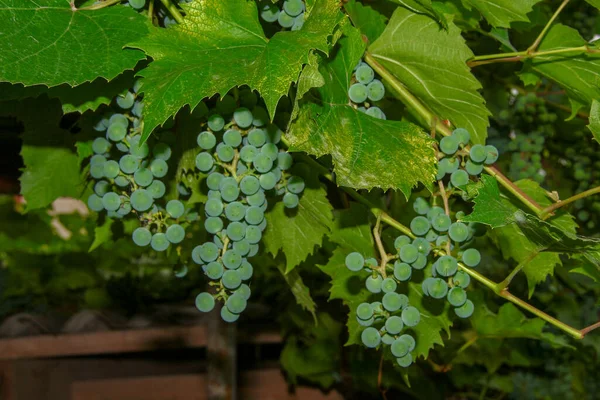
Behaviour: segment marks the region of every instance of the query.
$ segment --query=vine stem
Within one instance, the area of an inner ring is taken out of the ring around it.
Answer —
[[[531,46],[526,50],[529,52],[534,52],[538,47],[541,42],[550,28],[551,26],[558,16],[570,1],[571,0],[564,0],[557,9],[552,16]]]
[[[386,81],[393,90],[399,99],[409,107],[419,118],[423,120],[426,126],[434,127],[439,134],[445,136],[451,135],[452,131],[445,125],[430,111],[392,74],[376,60],[374,56],[366,52],[364,58],[367,63]],[[543,208],[540,206],[497,169],[492,166],[487,166],[483,169],[493,177],[507,190],[517,198],[534,213],[539,216]]]
[[[176,21],[180,24],[184,22],[184,18],[183,16],[175,4],[174,4],[169,0],[160,0],[165,7],[170,13]]]
[[[519,263],[503,281],[497,284],[497,290],[503,290],[507,289],[511,282],[518,273],[530,262],[540,253],[538,252],[533,252],[525,258],[526,259]]]
[[[539,217],[544,220],[551,216],[554,211],[569,204],[592,195],[600,193],[600,186],[587,190],[576,195],[570,197],[564,200],[561,200],[543,209]]]
[[[373,234],[381,259],[379,270],[379,272],[383,277],[384,279],[387,278],[386,269],[388,258],[387,253],[385,249],[381,240],[381,215],[379,215],[375,226],[373,229]]]
[[[105,0],[86,7],[81,8],[77,9],[74,5],[74,1],[72,2],[71,3],[71,7],[73,11],[78,10],[96,10],[113,5],[119,3],[124,0]]]
[[[594,54],[600,52],[585,45],[577,47],[573,47],[535,52],[529,52],[528,50],[517,52],[492,54],[488,55],[476,56],[470,59],[467,63],[468,66],[472,68],[478,66],[487,64],[505,62],[518,62],[523,60],[555,54],[574,53],[587,53]]]

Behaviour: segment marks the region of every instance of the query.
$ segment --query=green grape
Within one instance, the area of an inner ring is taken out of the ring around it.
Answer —
[[[418,236],[422,236],[426,234],[429,230],[431,226],[427,218],[422,216],[418,216],[414,218],[413,218],[410,224],[410,228],[413,233]]]
[[[240,151],[240,159],[245,162],[248,163],[253,162],[257,154],[259,154],[259,150],[254,146],[250,145],[244,145]]]
[[[380,275],[375,276],[377,277],[370,276],[366,279],[365,284],[368,291],[376,294],[381,292],[381,287],[383,279]]]
[[[146,189],[154,199],[158,199],[164,196],[166,189],[164,183],[158,180],[154,180]]]
[[[355,74],[357,81],[362,84],[367,85],[374,79],[375,74],[373,69],[367,64],[362,65],[356,69]]]
[[[367,95],[369,100],[374,101],[378,101],[382,100],[385,94],[385,88],[381,81],[377,79],[374,79],[368,84],[367,89]]]
[[[283,10],[289,15],[294,17],[299,15],[304,9],[304,4],[302,0],[285,0],[283,4]]]
[[[465,145],[469,143],[470,139],[470,135],[468,131],[466,129],[462,128],[457,128],[452,132],[452,136],[456,138],[460,144]]]
[[[295,18],[291,16],[285,12],[280,12],[278,16],[278,22],[281,27],[286,28],[291,28],[295,22]]]
[[[394,335],[399,334],[402,330],[404,326],[402,319],[398,316],[391,316],[386,320],[385,324],[385,328],[388,333],[392,335]]]
[[[241,284],[239,288],[234,291],[235,294],[239,294],[242,295],[247,301],[251,296],[251,290],[248,285],[244,284]]]
[[[248,144],[255,147],[256,148],[262,147],[266,143],[267,139],[267,135],[264,129],[254,128],[248,134]]]
[[[109,160],[103,164],[103,168],[104,174],[105,177],[113,179],[119,174],[120,170],[119,164],[115,161],[113,160]]]
[[[251,244],[250,247],[250,251],[247,256],[248,258],[253,257],[257,254],[258,254],[259,246],[258,244]]]
[[[254,159],[253,163],[254,167],[258,172],[263,173],[270,171],[273,166],[273,161],[267,156],[261,153],[258,153]]]
[[[409,353],[402,357],[397,358],[396,361],[400,367],[404,367],[404,368],[408,367],[412,364],[413,360],[412,355]]]
[[[471,147],[470,154],[469,154],[472,161],[476,163],[483,163],[486,159],[488,154],[486,149],[484,145],[476,144]]]
[[[99,180],[94,186],[94,191],[96,195],[101,196],[109,192],[110,188],[110,184],[109,182],[104,180]]]
[[[462,262],[466,265],[470,267],[475,267],[479,264],[481,260],[481,256],[480,252],[476,249],[471,248],[464,251],[463,250],[462,257]]]
[[[240,145],[242,141],[242,137],[240,132],[236,129],[230,129],[225,132],[223,136],[223,143],[234,148],[236,148]]]
[[[397,251],[400,251],[401,247],[407,244],[409,244],[411,243],[411,239],[407,236],[405,235],[401,235],[396,238],[394,242],[394,246]]]
[[[235,293],[229,297],[226,302],[225,305],[231,312],[235,314],[239,314],[245,310],[247,305],[247,301],[245,297],[241,294],[235,294]]]
[[[444,255],[435,262],[436,270],[439,274],[445,277],[451,276],[455,274],[458,268],[457,260],[453,257],[448,255]]]
[[[275,162],[277,160],[279,151],[278,146],[272,143],[265,143],[261,148],[261,153],[267,156],[273,161]]]
[[[245,216],[246,211],[246,207],[241,203],[236,201],[237,202],[232,202],[225,207],[225,215],[229,221],[241,221]]]
[[[220,160],[224,162],[228,162],[232,161],[235,156],[235,150],[230,146],[220,143],[217,147],[217,155]]]
[[[387,278],[383,280],[382,285],[382,291],[385,293],[393,292],[397,289],[397,284],[395,280],[391,278]]]
[[[274,4],[268,4],[263,7],[263,8],[261,12],[261,18],[267,22],[271,23],[277,21],[280,11],[278,7]]]
[[[394,341],[390,347],[390,349],[392,353],[395,357],[403,357],[408,354],[409,350],[409,346],[410,344],[405,340],[399,338],[395,340]]]
[[[399,253],[400,258],[403,262],[410,263],[414,262],[417,259],[419,252],[415,245],[409,244],[402,246]]]
[[[155,158],[157,159],[161,159],[166,161],[169,160],[172,154],[172,151],[169,145],[165,143],[159,142],[154,146],[152,151]]]
[[[451,174],[451,181],[452,185],[456,187],[460,187],[468,184],[469,182],[469,176],[467,172],[463,170],[457,170]]]
[[[214,261],[218,258],[219,254],[219,250],[217,246],[213,243],[209,242],[202,244],[199,250],[199,254],[201,259],[205,262],[210,262]]]
[[[420,321],[420,313],[418,309],[414,307],[410,306],[408,306],[404,308],[402,312],[401,317],[405,325],[409,327],[413,327],[417,325]]]
[[[348,269],[355,272],[360,271],[365,265],[365,260],[363,256],[359,253],[357,252],[353,252],[349,254],[348,254],[345,259],[345,264]]]
[[[417,270],[422,270],[427,264],[427,256],[423,254],[419,254],[416,261],[411,264],[412,268],[416,269]]]
[[[350,87],[348,91],[348,95],[351,101],[355,103],[362,103],[367,100],[368,95],[368,91],[366,86],[363,84],[359,83],[355,83]]]
[[[144,158],[148,156],[150,150],[147,143],[140,144],[141,136],[137,135],[129,139],[130,148],[129,149],[130,154],[138,158]]]
[[[465,303],[467,299],[467,295],[464,289],[460,287],[452,287],[454,288],[450,289],[447,295],[448,302],[452,305],[456,307],[460,307],[461,306]]]
[[[239,273],[242,280],[244,281],[248,280],[252,277],[253,273],[253,268],[251,264],[246,260],[244,259],[241,264],[241,265],[238,270]]]
[[[116,211],[118,215],[123,216],[125,216],[131,212],[132,210],[131,204],[128,202],[125,196],[120,196],[121,200],[121,204],[118,210]]]
[[[239,318],[239,314],[235,314],[230,311],[227,307],[222,307],[220,313],[222,319],[226,322],[231,323],[236,322]]]
[[[441,213],[430,219],[432,224],[433,228],[439,232],[446,232],[449,228],[451,224],[451,220],[449,216],[443,213]]]
[[[412,269],[410,265],[406,263],[401,262],[397,260],[394,265],[394,277],[400,281],[406,281],[410,279],[412,274]]]
[[[130,6],[135,9],[137,10],[142,9],[145,5],[146,0],[128,0]],[[121,107],[124,108],[130,108],[128,107]],[[133,99],[131,102],[133,103]]]
[[[260,186],[265,190],[269,190],[273,189],[276,185],[277,184],[277,180],[275,174],[271,172],[266,173],[260,176]]]
[[[102,155],[98,154],[94,154],[90,159],[90,164],[91,166],[98,165],[102,165],[108,160]]]
[[[260,190],[259,191],[252,195],[246,197],[247,203],[251,206],[262,206],[266,203],[266,199],[264,191]]]
[[[404,334],[400,336],[399,339],[405,341],[408,345],[409,349],[409,353],[413,351],[414,350],[416,346],[416,342],[414,338],[410,335],[408,334]]]
[[[264,212],[260,207],[253,206],[249,207],[245,210],[245,219],[247,223],[253,225],[257,225],[259,224],[265,219]]]
[[[439,167],[443,169],[444,171],[444,175],[446,174],[450,174],[457,170],[459,170],[458,169],[460,165],[460,161],[456,158],[452,158],[448,157],[440,160],[439,165]]]
[[[241,284],[241,279],[240,275],[237,270],[228,270],[226,271],[225,271],[222,277],[222,282],[224,287],[232,290],[238,288]]]
[[[103,154],[108,152],[110,148],[110,144],[105,138],[99,137],[93,141],[92,145],[92,149],[95,154]]]
[[[182,202],[178,200],[171,200],[167,203],[166,207],[166,211],[171,217],[176,219],[181,217],[184,213],[185,212],[185,208]]]
[[[209,150],[213,149],[216,145],[216,138],[214,134],[212,132],[208,131],[203,131],[198,135],[197,139],[197,143],[199,147],[205,150]]]
[[[139,159],[131,155],[127,154],[127,155],[122,156],[119,161],[119,166],[121,170],[122,171],[127,174],[132,174],[138,170],[139,166]]]
[[[222,130],[225,124],[225,122],[222,116],[218,114],[212,114],[212,115],[208,117],[208,126],[213,132],[217,132]]]
[[[359,324],[359,325],[363,326],[368,327],[373,325],[375,319],[373,317],[367,320],[361,320],[361,319],[357,317],[356,319]]]
[[[108,211],[115,211],[119,208],[121,204],[121,200],[120,196],[116,193],[112,192],[107,192],[102,198],[102,203],[104,208]]]
[[[197,309],[202,312],[209,312],[213,310],[215,305],[215,301],[213,296],[210,294],[206,292],[202,292],[196,296],[195,303]]]
[[[169,242],[165,234],[163,233],[156,233],[152,236],[151,243],[151,247],[156,251],[160,252],[164,251],[168,248],[170,243]]]
[[[392,344],[395,339],[396,338],[387,333],[386,333],[382,336],[381,340],[384,344],[388,345],[388,346]]]
[[[150,170],[146,168],[141,168],[134,172],[134,180],[136,184],[143,187],[147,187],[148,186],[153,182],[154,176]]]
[[[164,177],[167,173],[168,171],[168,166],[167,164],[164,160],[160,159],[154,159],[150,164],[150,169],[155,177],[160,178]]]
[[[249,175],[246,175],[240,182],[240,188],[242,192],[246,195],[252,195],[256,193],[260,188],[260,184],[259,179],[253,176]]]
[[[204,271],[207,276],[208,277],[213,280],[217,280],[221,278],[225,270],[224,269],[222,264],[216,261],[213,261],[208,263],[204,269]]]
[[[187,275],[189,271],[187,266],[184,264],[180,264],[173,268],[173,270],[174,276],[177,278],[183,278]]]
[[[421,197],[417,197],[413,203],[413,208],[416,213],[420,215],[426,215],[430,208],[430,207],[429,203],[425,199]]]
[[[233,116],[235,123],[240,127],[245,129],[246,128],[250,127],[252,125],[253,117],[252,112],[248,109],[244,107],[241,107],[234,111]]]
[[[221,215],[224,209],[224,207],[223,203],[220,198],[209,198],[205,204],[205,212],[207,216],[212,217],[217,217]]]
[[[222,230],[224,225],[222,219],[218,217],[209,217],[205,219],[204,225],[205,229],[207,232],[212,234],[216,234]]]
[[[282,134],[283,136],[283,132],[277,125],[270,123],[266,126],[267,136],[267,142],[275,144],[278,144],[281,140]],[[268,118],[267,116],[267,120],[268,122]]]
[[[248,241],[244,240],[241,240],[233,242],[233,249],[242,256],[246,256],[249,253],[250,249],[250,244]]]
[[[439,278],[433,278],[427,285],[428,294],[432,297],[438,299],[444,298],[448,291],[448,287],[447,283],[443,280]]]
[[[172,224],[167,228],[166,233],[166,237],[167,239],[170,243],[177,244],[184,240],[185,235],[185,231],[183,227],[181,225],[177,224]]]
[[[227,202],[231,202],[237,200],[239,196],[240,191],[237,185],[237,184],[232,183],[228,183],[224,185],[223,185],[220,191],[221,191],[221,198]]]
[[[120,124],[113,124],[109,126],[107,131],[107,135],[109,139],[115,142],[122,141],[125,137],[127,134],[127,126],[124,126]]]
[[[372,327],[367,327],[361,334],[361,340],[364,345],[369,348],[375,348],[379,345],[381,341],[381,337],[378,330]]]
[[[369,303],[361,303],[357,308],[356,313],[357,317],[363,320],[368,320],[373,317],[374,311],[372,307]]]
[[[225,176],[218,172],[213,172],[208,175],[208,176],[206,181],[207,185],[210,190],[220,190],[220,184],[224,178],[224,177]]]
[[[298,195],[291,193],[286,193],[283,198],[283,203],[286,208],[295,208],[297,207],[299,203],[299,199]]]
[[[256,244],[261,240],[262,236],[262,232],[260,228],[256,226],[251,225],[246,227],[245,237],[247,241],[251,244]]]
[[[383,306],[387,311],[392,312],[398,311],[403,305],[402,297],[397,293],[393,292],[387,292],[383,297],[382,302]]]
[[[432,242],[436,241],[439,235],[437,233],[434,229],[432,229],[426,234],[425,238],[427,241]]]
[[[277,158],[277,166],[282,170],[287,170],[292,166],[293,160],[292,155],[286,152],[279,152]]]
[[[242,256],[234,250],[232,249],[226,251],[222,258],[223,263],[227,269],[235,269],[239,268],[242,262]]]
[[[375,106],[371,106],[370,108],[366,110],[366,114],[375,118],[385,120],[386,118],[385,114],[383,112],[380,108]]]
[[[125,187],[129,186],[130,182],[125,176],[118,176],[114,179],[114,183],[118,186],[121,187]]]
[[[128,128],[129,122],[128,118],[125,115],[116,113],[111,116],[108,122],[108,126],[116,124],[117,125],[121,125]]]
[[[499,155],[498,149],[495,146],[491,145],[487,145],[485,146],[486,154],[486,158],[484,162],[488,165],[494,164],[497,160]]]
[[[427,217],[432,223],[433,225],[433,219],[437,216],[441,214],[444,214],[444,209],[438,206],[434,206],[430,208],[430,209],[427,213]]]
[[[130,109],[133,105],[135,101],[135,95],[131,92],[128,91],[123,94],[121,94],[116,97],[116,101],[118,106],[124,109]],[[138,9],[142,8],[145,4],[145,0],[130,0],[129,3],[132,7]]]
[[[194,248],[192,251],[192,259],[194,262],[195,263],[200,265],[204,263],[204,262],[201,257],[200,254],[202,250],[202,246],[200,245],[195,247]]]
[[[424,238],[419,238],[421,237],[414,239],[412,245],[416,247],[419,252],[420,253],[427,256],[430,253],[431,249],[431,244]]]
[[[452,240],[460,243],[466,241],[469,235],[469,228],[464,223],[460,222],[452,223],[448,231],[449,236]]]
[[[461,307],[455,308],[455,312],[458,317],[462,318],[466,318],[470,317],[473,313],[474,309],[474,305],[472,301],[470,300],[466,300],[466,301]]]
[[[436,278],[428,277],[430,278],[427,278],[422,282],[421,287],[424,295],[430,295],[429,290],[429,286],[435,282]]]
[[[246,234],[246,226],[243,224],[239,222],[233,222],[229,224],[228,225],[226,231],[228,237],[233,241],[238,241],[243,240]]]
[[[305,184],[304,180],[300,177],[296,176],[292,176],[288,179],[287,184],[287,190],[292,193],[297,194],[299,194],[303,192],[305,188]]]
[[[446,136],[441,139],[439,144],[440,146],[440,150],[444,153],[449,155],[453,155],[458,149],[459,143],[457,138],[453,136]]]
[[[95,194],[91,194],[88,198],[87,204],[89,208],[93,211],[98,212],[104,210],[104,207],[102,199],[99,195]]]
[[[474,163],[472,160],[468,160],[465,165],[465,169],[468,174],[474,176],[478,176],[483,170],[483,165],[481,164]]]

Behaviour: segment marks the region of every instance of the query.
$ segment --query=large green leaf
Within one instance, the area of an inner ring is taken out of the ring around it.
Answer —
[[[441,30],[437,24],[426,16],[415,14],[403,8],[398,8],[394,13],[384,33],[368,48],[374,58],[386,68],[418,98],[440,118],[450,120],[455,126],[468,129],[471,133],[471,138],[474,143],[485,143],[487,132],[489,111],[485,107],[483,98],[478,91],[482,86],[467,68],[466,61],[474,55],[462,38],[460,30],[450,21],[448,30]]]
[[[324,236],[330,232],[333,222],[332,207],[327,198],[325,189],[319,182],[315,174],[302,173],[298,175],[303,177],[307,185],[304,191],[300,196],[300,201],[297,209],[291,210],[285,207],[283,202],[279,201],[266,213],[267,227],[264,233],[263,240],[266,250],[275,256],[280,251],[286,256],[286,272],[287,274],[314,252],[315,246],[320,246]],[[294,172],[301,170],[303,168],[295,168]]]
[[[144,77],[145,109],[144,138],[148,137],[153,129],[164,122],[187,103],[194,109],[202,99],[218,93],[223,95],[235,86],[246,85],[258,91],[265,101],[269,114],[273,116],[280,98],[287,94],[292,83],[296,81],[313,50],[329,53],[330,37],[343,18],[337,0],[315,0],[313,6],[308,8],[306,21],[301,30],[279,32],[269,39],[265,36],[258,19],[256,3],[244,0],[196,0],[182,6],[187,14],[183,23],[169,29],[156,28],[146,37],[130,45],[142,49],[155,60],[139,74]]]
[[[600,54],[579,54],[567,53],[535,57],[530,62],[531,67],[540,74],[554,81],[565,89],[571,101],[577,104],[588,105],[595,99],[600,99]],[[561,24],[554,24],[540,44],[539,51],[557,50],[564,48],[585,46],[587,43],[576,30]]]
[[[431,18],[432,18],[445,28],[449,27],[448,26],[448,22],[444,14],[443,9],[438,2],[432,2],[432,0],[390,0],[393,2],[399,4],[412,12],[426,15]]]
[[[366,6],[355,0],[350,0],[344,6],[344,8],[351,20],[353,25],[372,42],[378,38],[383,32],[385,29],[387,18],[376,10],[368,6]]]
[[[288,135],[292,144],[291,150],[298,150],[319,156],[330,154],[332,155],[338,185],[369,189],[375,187],[400,189],[406,196],[410,195],[411,188],[420,182],[428,184],[434,180],[435,170],[435,159],[431,139],[415,125],[405,122],[376,119],[365,114],[350,105],[347,94],[353,69],[364,53],[364,46],[358,30],[347,25],[344,28],[346,36],[339,40],[339,47],[331,59],[321,65],[320,71],[327,84],[306,94],[301,102],[297,119],[291,124]]]
[[[527,13],[531,12],[534,5],[542,0],[495,0],[491,1],[487,0],[462,0],[463,4],[468,8],[476,8],[491,25],[495,27],[510,27],[511,22],[519,21],[528,22]]]
[[[2,23],[0,30],[0,80],[15,83],[21,83],[27,86],[39,84],[54,86],[65,83],[74,86],[100,77],[110,80],[128,69],[133,69],[139,60],[144,59],[144,54],[140,50],[122,49],[126,44],[138,40],[148,32],[145,18],[130,7],[115,6],[92,11],[88,10],[72,10],[67,0],[0,0],[0,19]]]

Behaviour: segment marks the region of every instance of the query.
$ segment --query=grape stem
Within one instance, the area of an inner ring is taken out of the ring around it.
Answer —
[[[169,0],[161,0],[162,3],[165,7],[170,13],[176,21],[180,24],[184,22],[184,18],[183,16],[175,4],[174,4]]]
[[[445,190],[443,182],[440,180],[438,180],[438,184],[440,189],[440,196],[442,199],[444,206],[445,214],[450,217],[450,210],[449,206],[448,197]],[[451,254],[451,243],[449,239],[446,244],[447,250],[446,248],[447,254]]]
[[[596,194],[600,193],[600,186],[587,190],[576,195],[570,197],[564,200],[560,200],[557,202],[543,209],[539,217],[544,220],[548,218],[553,215],[553,212],[560,208],[572,203],[576,201],[587,197]]]
[[[525,260],[519,263],[503,281],[497,284],[497,289],[501,291],[507,289],[509,285],[516,275],[530,262],[540,253],[536,251],[528,255]]]
[[[371,53],[365,52],[364,59],[388,84],[397,98],[403,102],[426,126],[434,127],[439,134],[443,136],[449,136],[452,132],[449,127],[445,125],[412,94],[408,90],[396,77],[380,64]],[[520,200],[526,206],[538,216],[543,209],[538,204],[493,166],[487,166],[483,169],[493,177],[507,190]],[[468,146],[464,148],[468,149]]]
[[[373,230],[373,235],[381,258],[380,265],[378,269],[383,278],[387,278],[386,272],[386,268],[388,261],[388,256],[386,251],[381,240],[381,215],[377,216],[377,221]]]
[[[571,0],[563,0],[563,1],[554,13],[543,29],[533,43],[527,50],[527,51],[531,53],[535,51],[538,47],[553,23],[559,15],[569,2]]]
[[[80,10],[85,10],[87,11],[92,10],[96,10],[100,9],[116,4],[117,4],[124,0],[106,0],[97,2],[96,3],[86,7],[84,7],[77,9],[75,6],[74,1],[71,1],[71,7],[73,11]]]

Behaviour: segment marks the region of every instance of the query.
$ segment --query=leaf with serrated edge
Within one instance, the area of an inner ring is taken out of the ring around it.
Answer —
[[[202,99],[218,93],[224,96],[233,86],[247,85],[258,91],[263,98],[272,118],[280,98],[287,94],[292,83],[296,82],[305,63],[314,49],[328,54],[330,43],[329,38],[343,18],[337,0],[316,0],[312,8],[308,8],[304,25],[299,31],[279,31],[271,39],[266,38],[258,19],[256,2],[242,0],[197,0],[181,5],[187,14],[184,22],[169,29],[156,28],[145,38],[130,45],[142,49],[155,60],[138,74],[144,77],[145,115],[143,138],[147,138],[155,127],[163,123],[187,103],[194,109]]]
[[[376,119],[350,106],[347,93],[349,87],[353,69],[363,55],[364,47],[359,31],[346,24],[344,28],[345,36],[338,41],[339,46],[334,57],[321,65],[320,72],[328,84],[305,95],[301,102],[298,117],[290,126],[288,136],[292,145],[290,150],[303,151],[318,156],[332,154],[338,184],[361,189],[370,189],[375,187],[400,189],[406,196],[410,195],[411,188],[421,182],[427,185],[434,180],[435,170],[435,157],[431,139],[418,126],[405,122]]]
[[[111,241],[113,237],[112,234],[112,227],[114,220],[110,218],[106,218],[103,224],[95,227],[94,232],[94,240],[89,249],[89,253],[93,251],[105,243]]]
[[[148,31],[145,18],[130,7],[115,6],[96,10],[72,10],[67,0],[45,0],[42,5],[33,0],[0,0],[0,18],[3,22],[0,28],[0,81],[23,84],[27,86],[40,84],[54,86],[65,83],[73,86],[88,82],[100,77],[110,80],[126,70],[134,68],[137,62],[145,58],[142,51],[130,49],[122,49],[125,45],[146,35]]]
[[[465,62],[474,55],[463,39],[459,28],[450,21],[448,31],[441,30],[437,24],[426,16],[415,14],[403,8],[398,8],[394,13],[384,33],[369,48],[370,53],[418,98],[440,118],[449,120],[456,126],[470,130],[472,143],[484,143],[487,136],[488,118],[490,114],[484,104],[484,100],[478,91],[482,86],[471,73]]]
[[[387,18],[376,10],[368,6],[366,6],[355,0],[349,0],[344,6],[345,11],[347,12],[354,26],[372,42],[378,38],[385,29]]]
[[[532,11],[534,5],[542,0],[495,0],[491,1],[487,0],[462,0],[463,4],[468,8],[472,7],[476,8],[491,25],[495,27],[510,27],[511,22],[519,21],[528,22],[527,14]]]
[[[433,3],[432,0],[391,0],[391,1],[400,5],[415,13],[424,14],[432,18],[436,21],[442,26],[447,29],[448,27],[448,22],[443,12],[440,12],[436,6],[436,3]]]

